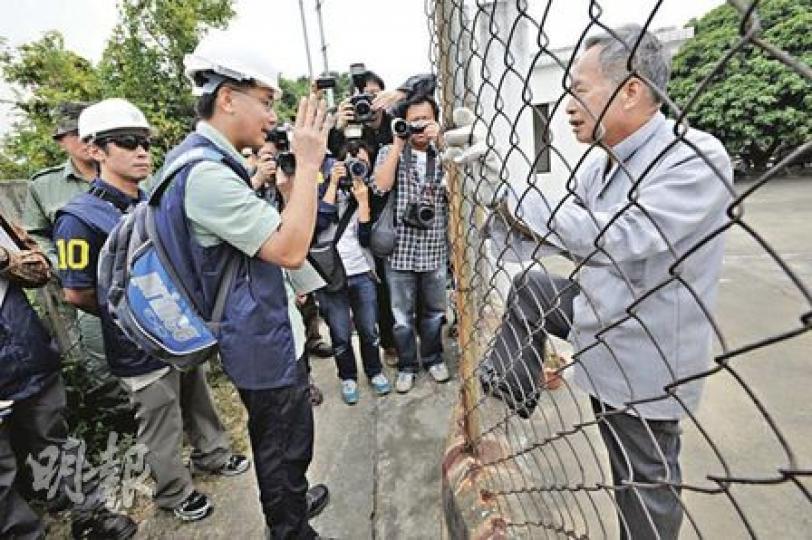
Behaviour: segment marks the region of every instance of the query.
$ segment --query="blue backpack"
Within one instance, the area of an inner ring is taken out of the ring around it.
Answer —
[[[208,148],[195,148],[182,154],[164,167],[158,175],[159,179],[148,200],[141,203],[130,213],[124,215],[111,232],[101,252],[98,265],[98,289],[106,300],[107,308],[116,323],[127,337],[146,353],[179,369],[187,369],[205,362],[217,351],[219,328],[228,294],[233,285],[240,261],[240,256],[234,256],[227,265],[217,292],[210,320],[204,319],[197,299],[186,290],[166,252],[156,231],[154,212],[164,191],[176,174],[185,167],[201,161],[223,161],[222,155]]]

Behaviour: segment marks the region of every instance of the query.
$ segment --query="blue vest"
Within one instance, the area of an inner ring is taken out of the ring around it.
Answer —
[[[104,341],[105,354],[112,373],[119,377],[129,377],[141,375],[166,367],[167,364],[144,353],[133,342],[129,340],[115,323],[107,309],[106,300],[107,291],[97,290],[97,297]],[[90,193],[79,194],[57,212],[57,217],[63,213],[73,215],[94,231],[101,239],[106,239],[113,227],[118,223],[129,201],[124,195],[102,181],[97,180],[93,182]],[[104,201],[99,195],[109,199]],[[90,194],[94,192],[98,195]]]
[[[179,170],[162,196],[156,212],[156,229],[172,262],[198,310],[205,319],[210,317],[216,293],[227,262],[233,257],[239,257],[241,261],[225,307],[218,337],[223,368],[237,387],[243,389],[267,389],[291,386],[297,382],[297,362],[292,328],[288,316],[287,297],[282,270],[278,266],[265,262],[256,257],[247,257],[225,241],[213,247],[203,247],[193,236],[186,216],[184,202],[188,175],[196,162],[191,162]],[[195,148],[205,147],[222,155],[222,162],[250,185],[248,173],[242,165],[202,135],[192,133],[166,156],[165,166],[186,152]]]
[[[36,394],[42,389],[44,380],[60,369],[60,357],[56,345],[31,306],[21,288],[10,282],[0,313],[0,400],[21,400]]]

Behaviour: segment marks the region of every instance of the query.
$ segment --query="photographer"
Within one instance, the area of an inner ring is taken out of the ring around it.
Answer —
[[[376,393],[381,396],[391,392],[391,386],[382,369],[380,358],[377,322],[376,284],[379,279],[375,272],[374,258],[368,249],[371,224],[370,191],[367,185],[371,164],[369,147],[360,141],[351,141],[341,149],[331,167],[328,182],[320,186],[321,199],[316,226],[318,243],[333,242],[337,251],[346,276],[345,285],[334,292],[327,287],[318,290],[316,294],[322,315],[329,326],[341,387],[342,399],[349,405],[356,404],[359,398],[356,362],[351,341],[353,324],[358,332],[364,371]]]
[[[416,75],[406,80],[397,90],[386,90],[384,81],[375,73],[366,69],[363,64],[353,64],[350,69],[354,91],[352,96],[341,103],[336,116],[336,126],[330,132],[328,139],[328,148],[333,155],[337,155],[347,141],[361,140],[371,149],[370,160],[375,164],[378,151],[383,147],[393,143],[391,124],[393,117],[389,110],[405,100],[420,95],[432,95],[436,86],[436,77],[430,74]],[[378,319],[381,345],[385,351],[388,362],[396,361],[395,345],[393,331],[394,321],[383,259],[375,257],[376,271],[380,279],[377,287],[378,309]],[[371,203],[373,221],[385,207],[386,197],[373,193]]]
[[[391,122],[396,112],[389,112],[395,109],[397,104],[419,96],[431,96],[436,86],[436,77],[431,74],[416,75],[409,78],[395,90],[385,90],[385,84],[382,78],[372,71],[366,70],[363,64],[354,64],[351,68],[351,74],[354,91],[352,95],[340,103],[336,116],[336,125],[330,132],[328,139],[328,148],[333,155],[337,155],[348,139],[361,139],[369,146],[373,153],[370,157],[375,161],[378,151],[384,146],[393,143],[393,135],[391,129]]]
[[[416,346],[416,332],[420,333],[420,354],[423,364],[438,383],[449,380],[448,370],[442,358],[441,328],[445,321],[446,303],[446,281],[448,204],[442,180],[443,174],[437,148],[440,129],[437,122],[438,106],[431,97],[421,96],[407,102],[403,118],[392,122],[399,132],[392,145],[382,148],[378,155],[374,177],[374,188],[381,192],[393,191],[396,201],[396,243],[394,251],[386,260],[386,278],[391,292],[395,342],[399,358],[396,388],[401,393],[407,392],[412,388],[419,365]],[[420,314],[415,318],[416,305],[421,305]]]

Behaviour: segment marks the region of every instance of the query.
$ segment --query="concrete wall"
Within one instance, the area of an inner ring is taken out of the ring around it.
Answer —
[[[25,200],[28,180],[0,180],[0,210],[4,216],[14,221],[19,222],[22,214],[22,210]]]

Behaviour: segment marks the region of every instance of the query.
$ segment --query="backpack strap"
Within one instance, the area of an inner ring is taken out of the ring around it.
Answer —
[[[156,207],[159,203],[162,195],[176,174],[184,167],[192,163],[200,161],[204,161],[225,162],[224,155],[207,147],[197,147],[183,153],[161,169],[160,179],[157,185],[153,188],[149,198],[149,204]]]
[[[333,243],[337,244],[346,229],[351,218],[357,208],[358,204],[354,197],[348,204],[348,206],[345,210],[340,219],[338,225],[334,238]]]
[[[150,196],[146,219],[146,231],[156,249],[156,253],[171,278],[200,313],[205,313],[185,288],[160,239],[156,228],[154,210],[159,203],[162,195],[176,174],[186,166],[196,162],[204,161],[225,162],[224,155],[207,147],[197,147],[183,153],[163,168],[160,180],[153,190]],[[227,265],[217,290],[209,324],[213,331],[220,324],[229,292],[233,286],[242,256],[233,256]]]

